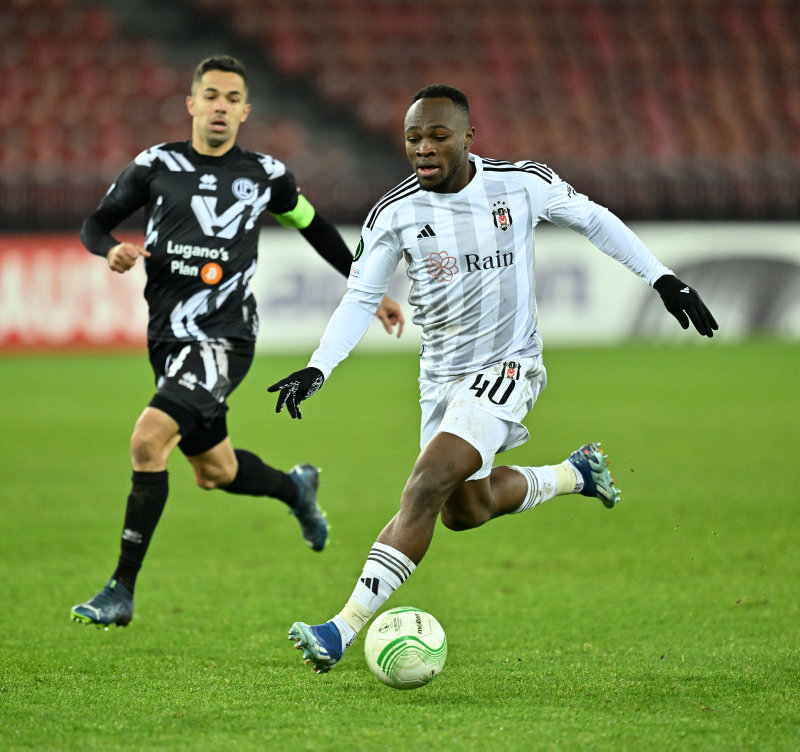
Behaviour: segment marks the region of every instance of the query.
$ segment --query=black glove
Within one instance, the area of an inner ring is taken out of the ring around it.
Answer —
[[[312,367],[307,367],[296,372],[268,387],[268,392],[280,392],[276,407],[276,413],[280,413],[285,403],[291,417],[299,419],[303,418],[299,409],[299,403],[308,398],[321,388],[324,382],[324,376],[319,369]]]
[[[678,321],[683,329],[688,329],[689,319],[700,334],[709,337],[713,337],[713,331],[718,329],[717,322],[696,291],[673,275],[663,275],[654,283],[653,287],[659,294],[666,308]]]

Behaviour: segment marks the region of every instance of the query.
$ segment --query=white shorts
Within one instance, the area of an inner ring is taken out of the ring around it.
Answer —
[[[472,445],[480,453],[483,465],[469,480],[483,478],[490,474],[496,454],[523,444],[529,439],[529,432],[521,422],[532,408],[539,394],[546,385],[546,372],[540,356],[516,362],[508,361],[494,365],[451,382],[441,383],[420,379],[421,432],[420,445],[422,449],[438,432],[447,432],[458,436]]]

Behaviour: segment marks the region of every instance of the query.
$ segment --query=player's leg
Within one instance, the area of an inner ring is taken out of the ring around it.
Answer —
[[[440,426],[440,430],[467,443],[472,447],[478,456],[477,466],[472,474],[452,491],[441,507],[441,518],[444,525],[452,530],[463,530],[480,526],[490,519],[516,509],[525,497],[527,486],[525,478],[518,472],[505,468],[493,468],[494,456],[509,444],[509,436],[514,429],[521,435],[527,436],[527,430],[516,422],[501,418],[492,412],[492,405],[473,404],[457,404],[448,408]]]
[[[196,448],[187,449],[188,443],[183,439],[179,445],[193,469],[195,481],[198,487],[207,490],[228,487],[234,480],[238,471],[238,460],[230,439],[227,435],[221,441],[211,440],[215,443],[209,448],[200,449]],[[197,433],[205,433],[205,431],[198,431],[192,436],[187,438],[197,438]]]
[[[288,474],[266,464],[255,454],[243,449],[235,449],[227,433],[224,416],[215,419],[210,428],[198,428],[180,442],[180,447],[193,467],[197,485],[205,489],[219,488],[229,493],[274,498],[284,502],[299,521],[304,541],[315,551],[323,551],[327,538],[327,524],[324,516],[316,501],[316,493],[319,483],[319,471],[311,465],[296,465]]]
[[[311,625],[298,621],[291,627],[290,636],[317,672],[326,672],[336,663],[357,633],[385,601],[411,574],[428,549],[437,517],[448,498],[468,479],[486,478],[490,473],[495,452],[509,443],[509,424],[500,418],[509,415],[520,419],[530,408],[546,378],[540,361],[529,360],[523,364],[507,362],[450,383],[440,383],[421,380],[422,421],[420,439],[422,450],[403,492],[400,511],[387,525],[372,548],[351,597],[341,612],[324,625]],[[511,439],[521,444],[527,437],[527,430],[515,422],[520,429]],[[518,482],[520,499],[524,496],[522,484]]]
[[[511,512],[519,506],[527,491],[527,480],[518,472],[506,467],[493,468],[490,476],[466,481],[454,491],[442,506],[441,515],[442,524],[449,529],[456,531],[471,529],[480,526],[494,518]]]
[[[526,511],[556,496],[579,494],[600,499],[606,507],[611,508],[619,501],[620,492],[610,474],[606,456],[597,444],[587,444],[574,452],[565,460],[557,465],[531,466],[494,466],[485,478],[478,473],[454,490],[441,509],[441,518],[444,525],[453,530],[473,529],[498,516]]]
[[[151,405],[144,410],[137,422],[131,438],[132,484],[127,501],[119,556],[116,568],[106,586],[91,600],[73,607],[71,614],[73,620],[107,627],[112,624],[126,626],[133,617],[133,596],[137,577],[154,532],[165,506],[168,494],[168,474],[166,468],[167,459],[180,438],[178,422],[166,412]]]
[[[463,483],[481,467],[482,460],[479,451],[465,439],[447,432],[439,432],[424,447],[402,492],[400,510],[379,535],[377,542],[403,552],[415,565],[419,563],[429,547],[437,518],[443,505]]]
[[[229,493],[275,498],[287,504],[299,522],[304,540],[315,551],[323,551],[327,538],[327,522],[315,499],[319,483],[319,470],[311,464],[299,464],[287,472],[269,466],[253,452],[233,446],[228,436],[225,418],[228,397],[242,381],[252,365],[254,354],[254,344],[219,340],[206,345],[203,353],[205,374],[203,382],[213,402],[207,402],[204,423],[191,435],[185,432],[180,447],[194,467],[197,483],[204,488],[220,488]]]
[[[526,511],[554,497],[579,493],[601,499],[607,507],[613,507],[620,495],[608,470],[606,458],[597,445],[591,443],[572,453],[568,459],[558,464],[532,467],[506,466],[493,467],[487,477],[470,479],[455,490],[442,507],[441,518],[444,525],[453,530],[473,529],[498,516]]]
[[[498,516],[525,511],[556,496],[579,493],[600,499],[608,508],[615,505],[620,495],[608,470],[607,461],[598,444],[588,444],[575,451],[564,461],[555,465],[531,466],[493,466],[495,455],[524,443],[528,438],[528,431],[521,422],[530,411],[546,383],[546,373],[539,358],[515,363],[507,362],[476,377],[470,376],[458,389],[451,399],[439,425],[439,430],[451,432],[462,437],[480,452],[482,464],[479,470],[454,491],[441,510],[442,523],[454,530],[470,529]]]
[[[113,575],[101,592],[94,598],[73,608],[71,614],[74,620],[103,625],[113,624],[124,625],[131,620],[136,579],[167,500],[168,486],[167,459],[183,436],[191,432],[203,419],[203,400],[219,404],[200,384],[215,383],[207,369],[219,372],[221,362],[223,374],[227,364],[225,346],[217,347],[206,342],[179,344],[150,342],[148,346],[150,362],[156,379],[157,391],[135,425],[130,444],[131,461],[133,470],[131,490],[127,500],[119,560]]]
[[[440,508],[453,491],[481,466],[480,453],[464,439],[447,433],[438,433],[425,445],[405,486],[401,498],[400,510],[381,532],[369,553],[351,596],[340,613],[324,624],[314,625],[298,622],[292,625],[289,636],[318,673],[327,672],[339,659],[358,633],[375,613],[412,573],[425,554],[430,544]]]
[[[338,661],[357,633],[384,602],[411,574],[429,546],[441,505],[454,489],[480,466],[480,454],[459,437],[437,432],[454,390],[454,385],[421,381],[421,399],[422,417],[420,437],[421,451],[411,475],[403,490],[400,510],[386,526],[371,548],[351,596],[340,613],[324,624],[312,625],[295,621],[288,634],[317,673],[327,672]]]

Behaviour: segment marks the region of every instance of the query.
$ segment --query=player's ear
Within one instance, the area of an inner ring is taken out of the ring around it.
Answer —
[[[474,126],[470,126],[467,130],[465,134],[464,141],[464,146],[469,147],[473,144],[476,135],[476,131]]]
[[[244,122],[247,118],[251,110],[251,103],[246,103],[243,109],[243,114],[240,122]]]
[[[194,100],[192,95],[187,95],[186,100],[186,104],[188,113],[193,117],[194,115]]]

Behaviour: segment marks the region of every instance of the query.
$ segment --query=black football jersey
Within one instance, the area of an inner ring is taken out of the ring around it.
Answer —
[[[144,246],[152,255],[144,260],[147,277],[145,295],[149,308],[148,340],[153,341],[179,341],[227,338],[254,341],[258,328],[256,301],[248,284],[256,269],[260,216],[265,209],[276,215],[288,212],[298,203],[296,180],[284,164],[268,155],[249,151],[236,146],[220,158],[198,154],[189,142],[159,144],[142,152],[125,168],[93,214],[106,226],[114,226],[143,206],[145,210],[146,222]]]

